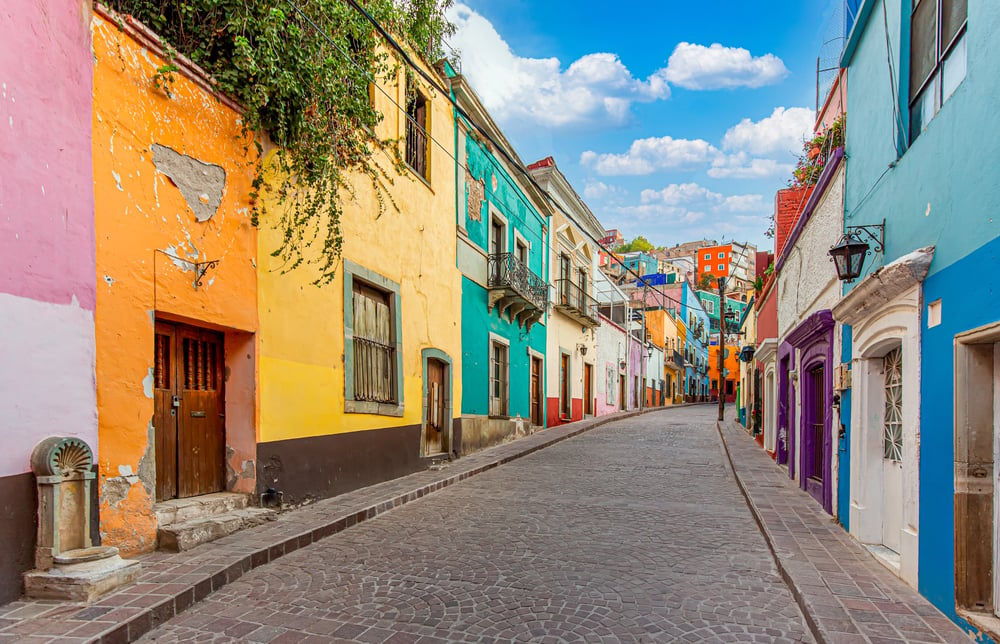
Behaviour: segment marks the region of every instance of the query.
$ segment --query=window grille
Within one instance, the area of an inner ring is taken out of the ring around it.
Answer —
[[[900,462],[902,455],[902,359],[901,348],[897,347],[886,355],[884,359],[884,371],[885,407],[883,439],[883,454],[885,459]]]
[[[397,403],[396,380],[396,350],[392,326],[391,308],[389,302],[390,294],[356,283],[353,297],[354,315],[353,338],[354,348],[354,400],[387,403]]]

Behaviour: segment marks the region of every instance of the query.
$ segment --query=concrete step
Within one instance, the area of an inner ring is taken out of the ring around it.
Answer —
[[[154,507],[159,529],[173,524],[222,514],[249,507],[250,498],[248,495],[229,492],[220,492],[200,496],[178,499],[157,503]]]
[[[200,517],[163,526],[158,529],[159,549],[176,552],[185,551],[199,545],[228,535],[248,527],[256,526],[275,519],[277,514],[274,510],[259,508],[246,507],[241,509],[206,517]]]

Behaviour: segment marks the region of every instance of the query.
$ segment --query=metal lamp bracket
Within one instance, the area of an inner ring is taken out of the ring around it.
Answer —
[[[846,232],[848,236],[852,236],[861,241],[869,241],[875,245],[871,250],[877,253],[884,252],[885,224],[885,218],[881,224],[853,226],[846,227]]]

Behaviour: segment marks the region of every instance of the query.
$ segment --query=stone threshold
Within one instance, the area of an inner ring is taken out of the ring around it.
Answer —
[[[555,427],[466,456],[439,470],[426,470],[309,504],[280,514],[275,521],[223,537],[182,553],[153,552],[134,558],[142,562],[143,572],[137,583],[108,595],[91,604],[45,600],[22,599],[0,607],[0,642],[96,642],[107,644],[131,642],[255,568],[267,564],[308,545],[466,479],[611,422],[652,412],[701,404],[690,403],[611,414]]]
[[[888,565],[855,540],[807,494],[788,478],[787,470],[777,465],[731,418],[715,425],[732,474],[766,542],[779,573],[791,591],[815,640],[821,644],[844,644],[898,641],[943,642],[970,642],[970,635],[891,571]]]

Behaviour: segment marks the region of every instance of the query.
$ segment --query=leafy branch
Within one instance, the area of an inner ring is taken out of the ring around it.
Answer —
[[[375,160],[377,151],[387,153],[396,172],[402,171],[397,141],[378,138],[375,132],[383,117],[369,94],[371,85],[390,82],[398,76],[398,63],[364,17],[343,0],[109,0],[114,10],[133,16],[157,32],[169,48],[188,57],[211,75],[219,91],[236,99],[246,109],[241,123],[256,155],[253,222],[257,226],[266,200],[256,199],[264,189],[275,195],[281,207],[271,223],[279,229],[281,242],[271,255],[281,259],[284,272],[308,262],[318,264],[317,284],[330,282],[334,277],[343,244],[341,221],[344,200],[353,197],[356,177],[364,177],[377,192],[380,215],[391,201],[390,188],[395,177]],[[454,0],[361,0],[366,10],[404,45],[429,61],[442,56],[443,40],[455,30],[444,13]],[[262,138],[265,133],[277,147],[274,157],[276,179],[265,184]],[[153,84],[169,97],[176,67],[171,59],[154,74]]]

